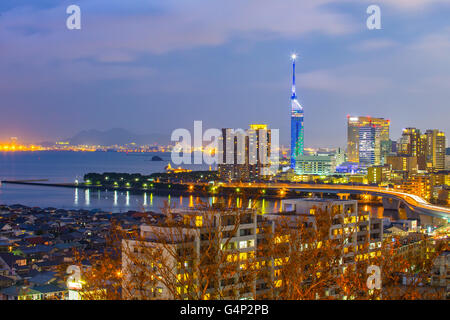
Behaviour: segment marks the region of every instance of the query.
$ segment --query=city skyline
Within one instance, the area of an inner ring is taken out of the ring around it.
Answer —
[[[412,2],[380,1],[383,25],[381,30],[368,30],[365,25],[367,1],[358,4],[342,1],[338,4],[325,0],[309,4],[286,3],[261,5],[251,0],[246,5],[235,3],[232,11],[227,11],[219,3],[202,6],[195,2],[176,6],[173,1],[129,3],[125,6],[118,1],[78,1],[83,14],[83,29],[69,31],[65,27],[67,1],[48,1],[38,4],[4,2],[0,6],[0,41],[6,49],[1,52],[0,70],[5,75],[0,85],[2,111],[7,115],[0,120],[0,140],[16,135],[22,141],[34,142],[65,139],[82,130],[122,127],[137,133],[159,133],[168,134],[178,127],[189,128],[194,120],[201,120],[209,127],[245,127],[250,122],[266,123],[280,130],[281,145],[289,145],[290,121],[286,108],[290,74],[289,52],[300,52],[297,75],[297,89],[306,106],[305,147],[331,147],[346,146],[346,114],[389,118],[392,122],[391,135],[393,139],[400,137],[403,128],[438,129],[448,134],[450,110],[446,104],[450,97],[448,87],[450,32],[445,19],[450,7],[442,1]],[[214,24],[216,11],[221,11],[240,22],[233,27],[221,20]],[[206,22],[214,26],[205,32],[201,26]],[[245,11],[254,13],[251,19],[244,19]],[[141,21],[138,30],[132,22],[133,18]],[[165,31],[180,36],[164,38]],[[196,12],[191,21],[186,21],[187,14]],[[295,23],[280,23],[291,18]],[[185,18],[173,24],[175,17]],[[421,116],[425,107],[428,117]]]
[[[315,300],[446,300],[450,299],[449,256],[450,214],[450,107],[450,0],[261,0],[202,1],[196,0],[4,0],[0,1],[0,266],[0,301],[45,300],[156,300],[179,300],[163,310],[167,317],[194,316],[214,318],[256,316],[275,318],[288,309],[276,301]]]

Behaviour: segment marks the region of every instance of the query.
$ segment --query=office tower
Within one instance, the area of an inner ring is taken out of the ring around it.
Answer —
[[[397,144],[397,152],[399,156],[404,156],[417,157],[418,169],[421,170],[426,170],[425,151],[425,146],[423,137],[419,129],[413,128],[407,128],[403,129],[402,136],[399,140]]]
[[[435,129],[433,130],[427,130],[425,134],[425,146],[426,164],[428,170],[445,170],[445,164],[446,142],[445,133]]]
[[[304,155],[298,157],[296,161],[296,167],[295,172],[300,175],[306,174],[327,175],[331,174],[332,168],[332,157],[325,155],[320,155],[304,156]]]
[[[385,141],[389,141],[389,133],[390,121],[382,118],[362,117],[356,117],[348,116],[348,128],[347,153],[349,162],[359,162],[365,165],[382,165],[382,143]],[[362,150],[362,159],[360,159],[361,155]]]
[[[297,157],[302,156],[304,151],[304,115],[303,108],[298,101],[296,94],[295,81],[295,66],[296,54],[292,55],[293,65],[293,81],[292,85],[291,106],[291,163],[290,168],[295,169],[296,165],[296,161]]]
[[[271,175],[270,169],[271,163],[271,130],[265,125],[258,124],[256,125],[250,125],[250,129],[245,131],[241,130],[235,130],[228,128],[222,129],[222,135],[219,139],[218,157],[219,159],[218,169],[221,180],[230,181],[250,181],[257,180],[261,178],[266,178]]]
[[[359,163],[366,166],[373,165],[375,164],[375,146],[376,132],[375,127],[371,126],[363,126],[359,128]]]

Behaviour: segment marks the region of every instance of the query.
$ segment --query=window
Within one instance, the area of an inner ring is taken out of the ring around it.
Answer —
[[[17,260],[16,262],[18,266],[25,266],[26,264],[26,260],[25,259],[23,260]]]
[[[203,217],[201,216],[196,216],[195,223],[196,227],[202,227],[203,221]]]

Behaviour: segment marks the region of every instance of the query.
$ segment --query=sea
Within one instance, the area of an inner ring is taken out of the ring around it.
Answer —
[[[72,183],[77,180],[82,181],[85,174],[92,172],[100,173],[107,172],[135,173],[148,174],[165,171],[165,167],[170,163],[172,167],[179,167],[172,162],[170,153],[83,152],[63,151],[37,151],[35,152],[0,152],[0,181],[11,180],[20,180],[37,181],[45,183]],[[65,209],[75,209],[100,210],[110,212],[125,212],[131,210],[160,212],[163,207],[167,205],[179,208],[190,207],[200,202],[215,202],[216,198],[207,198],[179,196],[157,196],[150,192],[141,192],[108,190],[102,191],[71,188],[24,185],[1,183],[0,188],[0,205],[7,205],[20,204],[28,206],[45,208],[50,207]],[[280,204],[276,201],[261,200],[256,204],[261,213],[276,211]],[[182,165],[183,168],[195,170],[209,170],[209,165]],[[151,161],[154,156],[161,157],[163,161]]]
[[[51,183],[72,183],[76,181],[83,181],[83,176],[88,173],[93,172],[99,173],[108,172],[135,173],[148,174],[165,171],[165,166],[170,163],[172,167],[179,167],[172,162],[170,153],[135,153],[113,152],[84,152],[62,151],[37,151],[35,152],[0,152],[0,181],[9,180],[32,180]],[[0,187],[0,205],[7,205],[20,204],[32,207],[70,209],[76,209],[99,210],[109,212],[125,212],[131,210],[160,212],[163,207],[167,205],[178,208],[191,207],[200,201],[212,203],[218,199],[213,197],[207,198],[180,196],[157,196],[150,192],[140,192],[109,190],[102,191],[73,188],[21,185],[2,183]],[[255,205],[260,214],[279,211],[281,207],[280,201],[268,200],[258,200],[249,205]],[[365,206],[364,210],[370,210],[372,214],[379,217],[383,215],[383,208],[378,206]],[[209,170],[209,165],[195,165],[183,165],[183,168],[195,170]],[[159,156],[164,161],[152,161],[152,156]]]

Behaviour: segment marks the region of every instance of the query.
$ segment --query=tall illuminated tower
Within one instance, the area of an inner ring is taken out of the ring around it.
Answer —
[[[290,167],[295,170],[296,163],[296,159],[304,154],[304,115],[303,108],[298,101],[296,94],[295,81],[295,63],[297,56],[296,54],[292,54],[291,58],[293,62],[293,81],[292,85],[291,108],[291,160]]]

